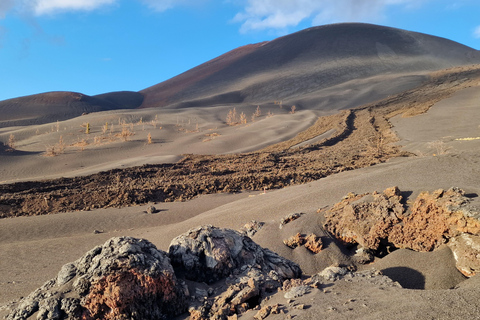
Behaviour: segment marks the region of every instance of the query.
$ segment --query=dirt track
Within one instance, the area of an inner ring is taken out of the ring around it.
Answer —
[[[224,192],[237,192],[243,190],[259,190],[277,188],[308,182],[339,172],[373,165],[404,154],[398,148],[391,145],[396,139],[388,121],[392,116],[400,114],[411,116],[425,112],[435,103],[480,80],[480,66],[457,68],[432,74],[431,80],[419,87],[374,103],[367,105],[332,116],[320,118],[314,125],[294,138],[253,153],[224,155],[187,155],[179,163],[158,165],[148,165],[133,168],[112,170],[84,177],[66,178],[44,181],[37,181],[0,185],[0,218],[28,215],[37,215],[95,208],[120,207],[155,202],[180,201],[187,200],[201,194]],[[297,148],[291,147],[335,128],[335,134],[313,145]]]

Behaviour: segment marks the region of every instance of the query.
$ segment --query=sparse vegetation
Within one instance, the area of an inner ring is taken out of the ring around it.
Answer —
[[[434,150],[434,155],[443,155],[447,154],[450,149],[444,142],[440,140],[436,140],[428,143],[428,148]]]
[[[7,151],[11,151],[15,150],[15,142],[16,144],[15,136],[12,134],[10,134],[7,144],[8,149],[7,150]]]
[[[256,118],[260,117],[262,113],[261,114],[261,110],[259,106],[257,106],[256,110],[252,115],[251,120],[252,118],[252,122],[254,122]]]
[[[152,144],[153,142],[152,143],[152,138],[151,133],[148,133],[147,138],[147,144]]]
[[[290,114],[294,114],[296,110],[296,106],[294,105],[292,105],[291,109]]]
[[[81,148],[80,149],[80,151],[84,151],[85,147],[89,145],[89,143],[87,139],[80,139],[82,140],[78,140],[76,143],[72,144],[72,146],[77,147]]]
[[[205,135],[207,138],[204,139],[203,142],[207,142],[212,140],[221,135],[215,132],[214,133],[206,134]]]
[[[60,136],[59,141],[57,144],[57,149],[59,153],[64,153],[66,146],[65,142],[64,144],[63,136]]]
[[[243,111],[240,115],[240,123],[243,124],[247,124],[247,118],[244,112]]]
[[[231,126],[233,126],[239,123],[238,116],[236,110],[236,108],[234,108],[230,110],[229,111],[226,118],[226,123]]]
[[[121,133],[119,135],[124,141],[128,141],[130,136],[134,135],[134,132],[130,129],[133,127],[133,123],[132,126],[123,125]]]
[[[46,151],[44,155],[49,157],[53,157],[57,155],[57,153],[55,149],[55,147],[53,144],[52,146],[48,145],[46,147]]]
[[[106,133],[108,130],[108,122],[106,122],[104,126],[102,128],[102,133],[105,134],[106,134]]]

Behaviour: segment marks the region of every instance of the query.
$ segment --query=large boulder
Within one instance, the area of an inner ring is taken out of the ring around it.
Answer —
[[[456,260],[457,269],[468,277],[480,272],[480,214],[479,209],[471,205],[471,199],[466,196],[464,191],[458,188],[451,188],[447,190],[439,189],[431,193],[425,191],[419,195],[410,207],[411,211],[407,212],[401,203],[402,199],[398,188],[394,187],[386,190],[381,194],[376,193],[363,195],[350,194],[341,201],[333,206],[324,213],[326,218],[325,228],[336,237],[346,243],[357,244],[366,249],[378,253],[380,243],[387,244],[397,248],[403,248],[423,252],[435,250],[443,244],[447,244],[452,251]]]
[[[37,312],[37,319],[116,319],[168,319],[186,311],[186,288],[179,283],[166,253],[158,250],[155,246],[146,240],[125,237],[109,239],[103,246],[99,246],[90,251],[77,261],[64,265],[56,277],[19,302],[16,308],[7,316],[8,320],[27,319]]]
[[[412,249],[416,251],[430,251],[435,249],[446,242],[451,238],[459,235],[463,233],[476,234],[480,233],[480,222],[477,218],[478,213],[474,213],[469,208],[470,199],[465,196],[464,191],[458,188],[451,188],[446,191],[441,188],[431,193],[424,192],[419,195],[411,207],[411,213],[403,219],[403,223],[395,226],[389,236],[389,241],[395,244],[396,247]]]
[[[324,213],[326,220],[324,226],[326,230],[345,243],[352,244],[358,244],[365,248],[372,250],[378,250],[382,241],[387,239],[392,228],[402,220],[404,213],[404,208],[400,191],[397,187],[387,188],[383,193],[378,193],[358,195],[351,193],[344,197],[341,202],[337,203]]]
[[[233,274],[245,266],[256,266],[264,272],[274,271],[283,279],[295,278],[301,276],[301,270],[298,265],[286,259],[267,249],[263,248],[258,245],[245,235],[237,231],[228,229],[222,229],[207,225],[190,230],[172,240],[169,249],[169,256],[176,271],[183,275],[188,279],[201,282],[212,283]]]

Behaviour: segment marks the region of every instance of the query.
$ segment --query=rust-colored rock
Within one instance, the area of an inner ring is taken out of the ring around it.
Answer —
[[[354,244],[358,243],[363,247],[374,250],[378,249],[381,241],[387,238],[393,226],[400,222],[403,217],[404,209],[400,192],[397,187],[387,188],[383,193],[377,193],[362,195],[349,194],[341,201],[325,212],[326,221],[324,227],[336,237],[346,243]]]
[[[157,250],[153,244],[145,240],[127,237],[109,239],[103,246],[99,246],[88,252],[85,256],[74,262],[64,265],[56,278],[49,281],[20,302],[18,308],[13,310],[8,316],[9,320],[26,319],[38,311],[39,319],[81,319],[85,320],[102,319],[108,320],[112,319],[168,319],[185,312],[187,308],[186,299],[186,291],[176,278],[174,271],[165,252]]]
[[[439,189],[431,193],[425,192],[421,193],[411,206],[410,213],[405,213],[398,188],[394,187],[386,190],[382,194],[360,195],[350,194],[341,201],[325,212],[326,222],[324,227],[339,239],[347,243],[359,244],[369,252],[378,250],[381,241],[398,248],[405,248],[417,251],[431,251],[446,243],[453,252],[457,263],[457,267],[465,276],[472,276],[480,271],[480,214],[477,208],[471,206],[469,198],[465,196],[464,191],[458,188],[451,188],[447,190]]]
[[[299,233],[295,234],[297,235],[292,236],[282,242],[285,244],[285,245],[293,249],[304,244],[305,244],[306,239],[305,236]]]
[[[310,251],[315,254],[320,252],[323,248],[323,244],[321,238],[313,233],[307,236],[303,235],[304,234],[297,233],[297,234],[286,239],[283,242],[285,245],[293,249],[304,245],[306,249]]]
[[[279,227],[281,230],[283,227],[283,226],[291,222],[296,220],[302,216],[304,214],[302,213],[292,213],[294,214],[290,214],[285,217],[281,219]]]
[[[254,317],[254,319],[258,320],[262,320],[269,316],[271,312],[272,308],[272,306],[267,306],[269,305],[262,307],[256,314]]]
[[[305,238],[305,245],[304,243],[305,248],[315,254],[319,253],[323,248],[323,243],[320,237],[312,233]]]
[[[456,188],[451,188],[446,191],[441,189],[437,190],[432,193],[424,192],[419,195],[412,206],[410,215],[403,219],[403,223],[394,227],[389,237],[389,241],[393,243],[396,247],[412,249],[418,251],[431,251],[448,241],[448,239],[463,233],[476,234],[480,233],[480,222],[472,216],[475,215],[469,210],[467,205],[470,200],[464,196],[463,190]]]

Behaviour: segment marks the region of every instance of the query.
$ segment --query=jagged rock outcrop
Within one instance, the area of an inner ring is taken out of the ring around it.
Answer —
[[[302,272],[298,265],[281,257],[267,249],[262,248],[245,235],[235,230],[217,228],[209,225],[193,229],[184,234],[177,237],[172,241],[169,250],[169,256],[177,273],[193,281],[211,283],[224,279],[228,288],[216,296],[205,300],[200,304],[190,309],[190,318],[198,320],[215,319],[227,319],[243,313],[258,306],[262,300],[269,293],[281,288],[284,280],[301,277]]]
[[[186,288],[179,283],[166,253],[159,250],[147,240],[137,239],[129,237],[122,237],[109,239],[104,245],[94,248],[77,261],[64,265],[56,278],[51,280],[28,296],[20,301],[19,305],[8,315],[7,320],[14,320],[27,319],[38,311],[37,319],[116,319],[167,319],[186,311]]]
[[[292,236],[287,239],[284,240],[283,243],[290,248],[294,249],[295,248],[304,245],[306,240],[305,241],[305,236],[299,233],[295,234],[297,235]]]
[[[393,227],[400,222],[404,214],[404,207],[402,203],[402,197],[397,187],[387,188],[383,193],[377,193],[361,195],[351,194],[347,195],[344,199],[325,212],[326,221],[324,225],[325,229],[339,239],[346,243],[355,244],[359,244],[365,248],[375,250],[379,248],[381,241],[387,239],[390,232]]]
[[[398,247],[412,249],[418,251],[430,251],[435,249],[446,242],[451,238],[462,233],[477,234],[480,232],[480,221],[475,218],[476,213],[468,209],[469,198],[465,197],[463,190],[456,188],[451,188],[446,191],[442,189],[437,190],[432,193],[425,192],[420,194],[412,205],[410,214],[401,221],[404,223],[395,226],[389,236],[389,240]]]
[[[248,310],[258,307],[263,298],[270,293],[275,292],[282,286],[283,278],[273,270],[267,272],[257,267],[244,266],[241,274],[234,276],[230,276],[226,281],[229,285],[227,289],[213,299],[206,300],[199,306],[190,310],[190,319],[201,320],[223,320],[240,315]]]
[[[305,243],[304,245],[306,249],[315,254],[319,253],[323,248],[323,243],[320,237],[313,233],[311,234],[309,234],[305,239]]]
[[[260,222],[255,220],[252,220],[244,225],[240,230],[242,233],[249,237],[253,237],[260,229],[262,229],[265,224],[264,222]]]
[[[300,246],[305,246],[306,249],[315,254],[320,252],[323,247],[323,243],[320,237],[313,233],[306,236],[302,234],[298,233],[297,234],[286,239],[283,242],[285,245],[293,249]]]
[[[298,277],[302,274],[299,266],[269,250],[261,247],[254,242],[248,237],[239,232],[234,230],[217,228],[212,226],[203,226],[188,231],[172,240],[169,249],[169,256],[176,271],[183,275],[190,280],[211,283],[227,277],[244,266],[256,266],[264,272],[274,271],[281,278],[285,279]]]
[[[296,220],[301,217],[304,213],[292,213],[294,214],[290,214],[283,218],[282,218],[280,222],[279,229],[282,229],[284,225],[285,225],[291,222]]]
[[[458,188],[451,188],[447,190],[439,189],[431,193],[425,192],[421,193],[410,207],[410,212],[406,212],[401,203],[402,198],[397,187],[386,189],[383,194],[361,195],[350,194],[341,201],[325,212],[326,221],[325,228],[339,239],[347,243],[359,244],[364,252],[371,253],[379,249],[379,244],[383,242],[398,248],[404,248],[419,251],[431,251],[446,243],[452,251],[456,260],[457,267],[465,276],[472,276],[480,271],[480,210],[470,205],[471,199],[465,196],[465,192]],[[368,261],[367,257],[359,257],[359,261]]]

